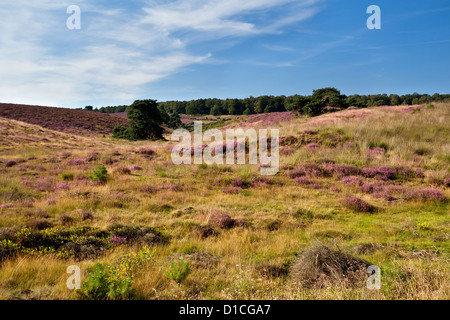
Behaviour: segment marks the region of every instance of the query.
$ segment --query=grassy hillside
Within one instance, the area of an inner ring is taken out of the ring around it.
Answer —
[[[133,273],[132,293],[126,298],[149,299],[449,299],[449,243],[450,223],[448,206],[450,178],[450,104],[436,104],[432,106],[373,108],[345,111],[313,118],[273,115],[241,117],[226,125],[230,127],[280,128],[281,171],[275,177],[261,177],[257,165],[227,165],[221,166],[191,165],[175,166],[170,157],[172,142],[124,142],[98,137],[65,144],[72,136],[53,136],[47,139],[54,142],[51,148],[38,135],[33,142],[24,134],[30,130],[17,122],[1,121],[2,143],[10,143],[7,137],[14,137],[22,147],[16,153],[6,146],[0,152],[0,297],[6,299],[78,299],[82,296],[66,288],[67,266],[81,266],[84,281],[97,262],[114,266],[130,252],[139,253],[138,257],[148,257],[147,246],[154,250],[151,260],[132,258],[140,267],[128,270]],[[382,290],[367,290],[364,279],[354,280],[347,267],[342,269],[324,268],[316,272],[319,254],[326,261],[378,265],[382,271]],[[101,164],[105,165],[109,175],[106,183],[91,182],[87,176]],[[175,273],[184,267],[170,264],[180,258],[187,262],[192,270],[185,280],[174,281]],[[42,131],[43,135],[50,136],[52,131]],[[308,283],[301,281],[311,273]]]

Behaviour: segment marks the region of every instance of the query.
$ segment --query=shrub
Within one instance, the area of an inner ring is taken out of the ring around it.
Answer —
[[[366,202],[365,201],[355,197],[348,197],[343,200],[343,205],[347,208],[357,212],[365,212],[369,213],[375,211],[375,207]]]
[[[191,271],[188,262],[183,259],[178,259],[177,261],[173,261],[171,264],[170,269],[165,272],[166,276],[171,280],[176,281],[174,282],[180,283],[185,280],[190,273]]]
[[[5,162],[5,166],[7,167],[11,167],[17,164],[17,161],[13,160],[9,160]]]
[[[104,183],[107,181],[108,177],[108,173],[106,168],[104,165],[100,165],[90,173],[89,178],[91,181]]]
[[[210,216],[209,223],[220,228],[225,229],[229,229],[234,227],[235,225],[235,220],[230,217],[231,216],[224,214],[216,213]]]
[[[143,147],[138,150],[138,152],[139,154],[144,155],[150,156],[155,154],[156,152],[154,150],[149,147]]]
[[[129,168],[122,166],[120,166],[114,170],[114,173],[122,174],[123,175],[127,175],[131,174],[131,170]]]
[[[362,180],[357,177],[353,176],[346,176],[348,177],[344,177],[341,181],[341,183],[349,185],[359,186],[363,184]]]
[[[429,201],[445,202],[446,198],[439,189],[432,187],[427,188],[415,190],[408,193],[407,193],[406,197],[408,200]]]
[[[88,279],[83,282],[81,290],[76,292],[82,295],[82,297],[92,300],[104,300],[108,299],[113,300],[128,298],[132,295],[132,291],[131,287],[135,276],[147,263],[155,261],[154,257],[154,251],[152,251],[147,247],[145,247],[137,253],[131,253],[119,259],[116,263],[110,264],[105,264],[97,263],[94,268],[93,272],[88,275]]]
[[[63,173],[62,175],[62,179],[65,181],[73,181],[74,179],[74,174],[72,173]]]
[[[295,178],[294,181],[301,186],[310,188],[317,189],[321,188],[321,186],[319,182],[309,179],[306,177],[297,177],[299,178]]]

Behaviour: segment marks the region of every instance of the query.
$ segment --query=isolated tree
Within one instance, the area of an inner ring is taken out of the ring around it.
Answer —
[[[140,140],[153,139],[151,140],[163,139],[162,132],[163,134],[163,129],[161,126],[163,119],[158,108],[157,101],[148,99],[146,100],[137,100],[127,108],[127,116],[129,120],[129,128],[130,136],[135,140]]]
[[[339,90],[335,88],[324,88],[318,89],[313,91],[313,95],[311,97],[311,101],[303,109],[304,113],[312,116],[316,116],[321,114],[324,112],[324,108],[329,107],[334,107],[341,108],[345,106],[345,96],[341,95]]]
[[[93,111],[93,106],[88,105],[90,106],[85,106],[84,110],[91,111]]]
[[[120,138],[132,140],[144,140],[149,139],[154,140],[163,139],[162,132],[163,134],[163,129],[161,126],[163,119],[159,110],[156,100],[137,100],[132,104],[126,110],[129,121],[129,127],[127,128],[119,125],[114,127],[113,132],[113,136],[116,138]]]

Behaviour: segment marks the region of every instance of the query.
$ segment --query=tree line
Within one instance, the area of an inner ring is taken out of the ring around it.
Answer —
[[[392,94],[362,95],[351,95],[347,96],[342,94],[335,88],[324,88],[315,90],[312,95],[308,96],[297,95],[287,96],[271,96],[267,95],[258,97],[250,97],[243,99],[199,99],[187,101],[167,101],[158,103],[158,107],[163,117],[175,114],[202,115],[211,115],[215,116],[228,115],[246,115],[262,113],[293,111],[297,111],[303,114],[316,115],[327,112],[350,107],[361,108],[379,106],[412,105],[446,101],[450,100],[450,95],[446,94],[442,95],[437,93],[432,95],[415,93],[403,95]],[[127,106],[121,105],[119,106],[108,106],[94,109],[92,106],[86,106],[84,110],[90,110],[102,113],[113,113],[126,112]]]

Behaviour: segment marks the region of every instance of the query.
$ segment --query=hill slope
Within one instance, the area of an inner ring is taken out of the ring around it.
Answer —
[[[123,125],[127,125],[127,119],[111,115],[82,110],[78,110],[63,108],[50,107],[26,105],[10,104],[0,103],[0,117],[11,119],[41,126],[45,128],[68,133],[76,134],[89,135],[93,133],[106,134],[110,134],[114,126],[119,124]]]

